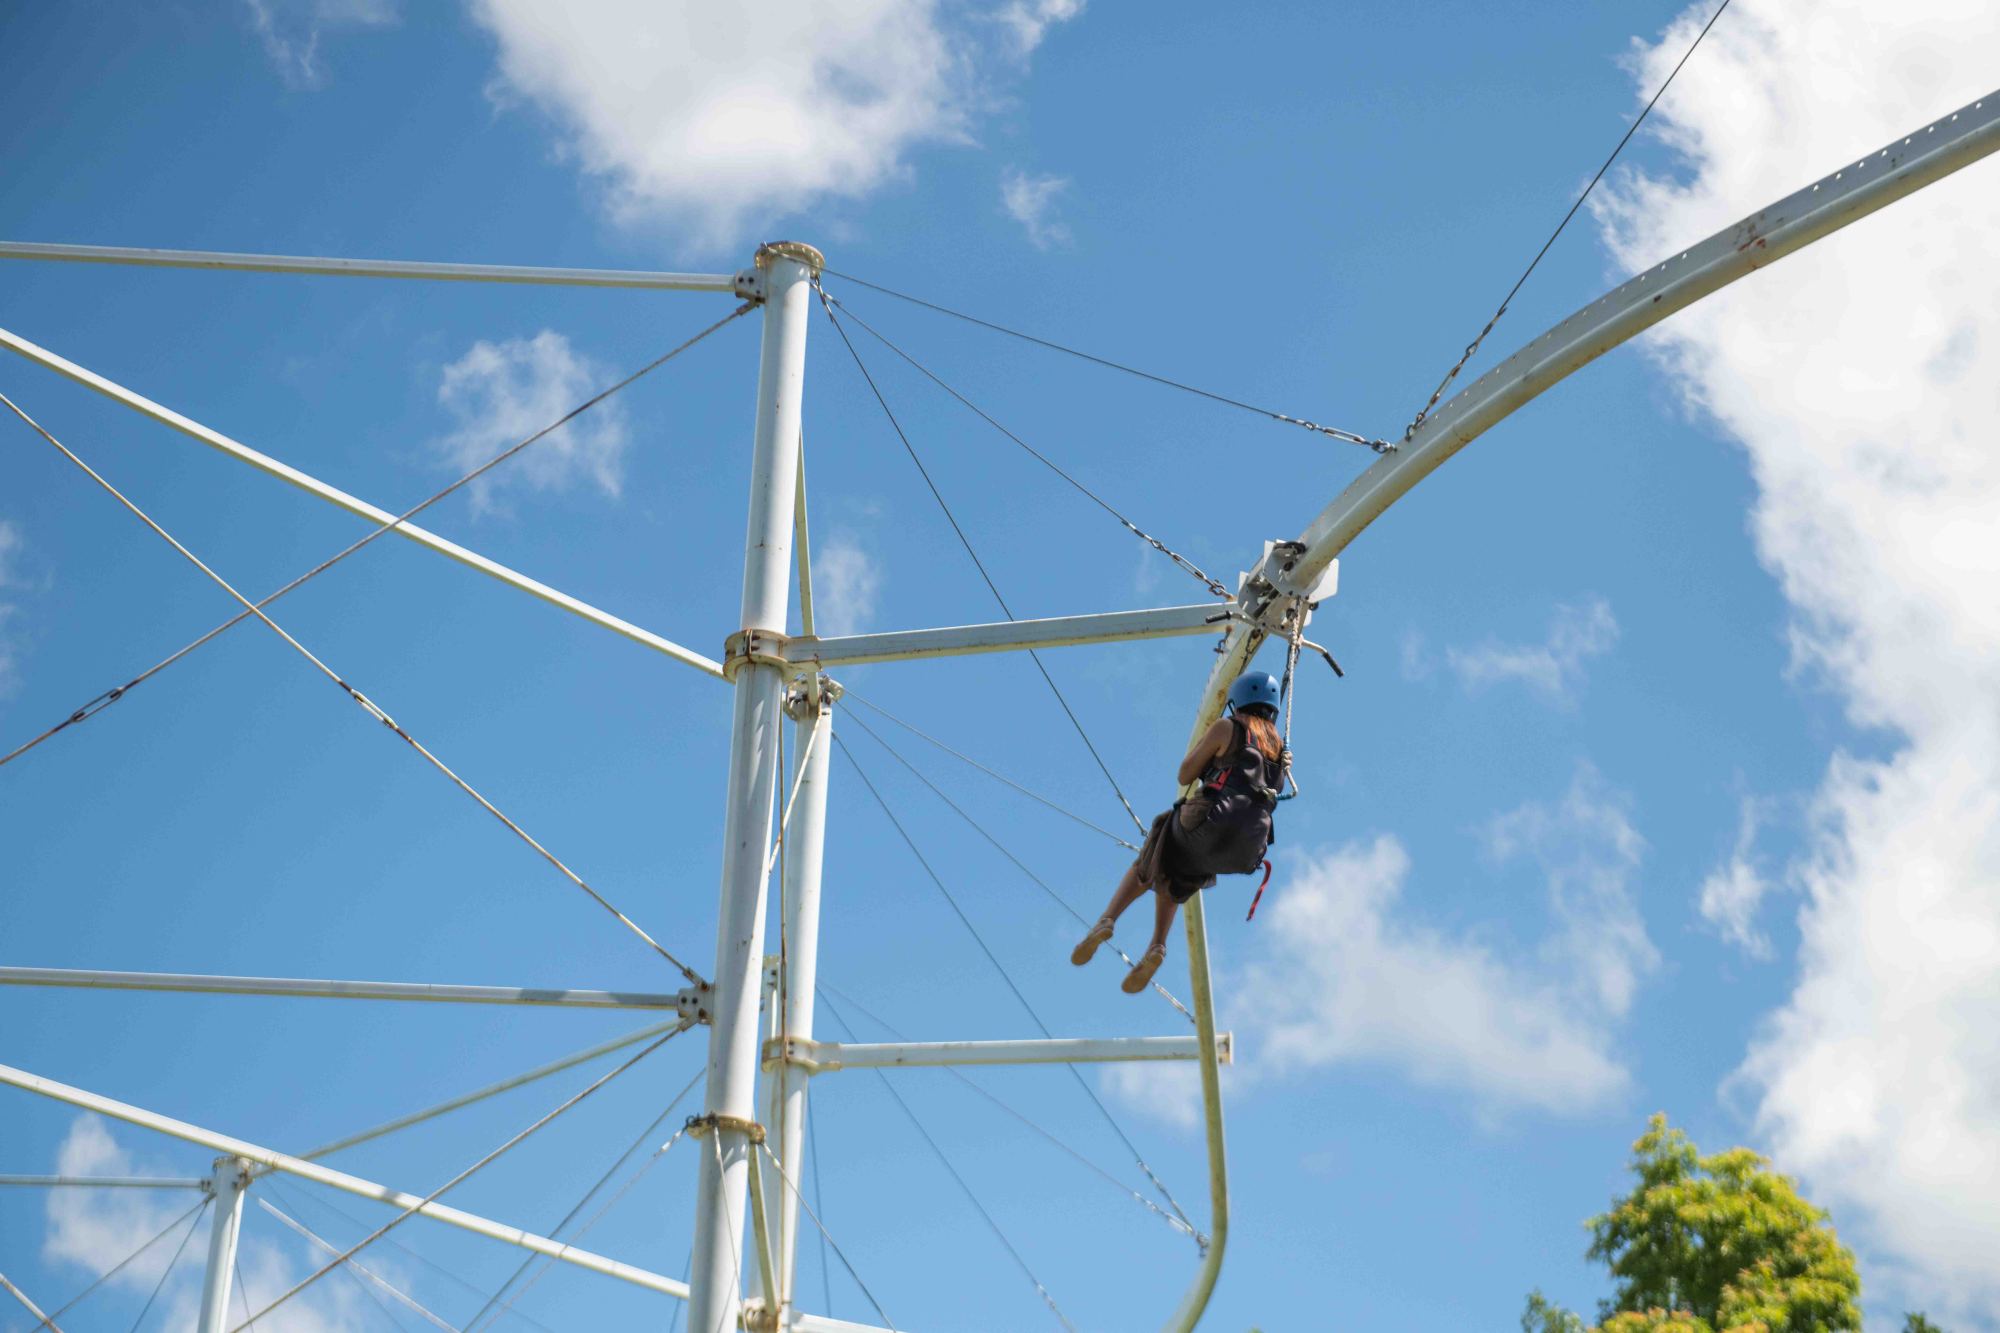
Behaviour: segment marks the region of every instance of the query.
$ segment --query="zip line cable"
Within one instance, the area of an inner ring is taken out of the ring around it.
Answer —
[[[1512,301],[1642,124],[1688,60],[1729,5],[1730,0],[1723,0],[1713,14],[1580,194],[1479,333],[1467,346],[1458,361],[1447,373],[1403,432],[1402,439],[1407,443],[1438,403],[1443,394],[1508,310]]]
[[[370,1225],[349,1212],[311,1193],[295,1196],[287,1194],[279,1185],[277,1175],[260,1180],[260,1187],[268,1190],[296,1211],[305,1211],[298,1206],[301,1199],[359,1229]],[[381,1242],[405,1255],[475,1297],[483,1298],[486,1293],[484,1288],[472,1282],[392,1237],[387,1237]],[[546,1333],[556,1332],[524,1312],[512,1311],[514,1317]],[[244,1310],[246,1318],[251,1311],[246,1303]]]
[[[56,1328],[55,1321],[72,1309],[114,1276],[133,1263],[183,1223],[203,1211],[212,1199],[205,1192],[201,1200],[174,1218],[163,1228],[134,1251],[95,1279],[81,1291],[53,1311],[45,1315],[36,1310],[40,1322],[30,1327],[30,1333],[43,1328]]]
[[[339,675],[205,563],[5,395],[0,393],[2,403],[180,554],[263,623],[345,693],[357,705],[395,733],[427,761],[573,883],[696,985],[704,984],[701,978],[500,810],[406,731],[375,703]]]
[[[1142,379],[1340,440],[1369,448],[1379,454],[1391,452],[1396,447],[1388,442],[1272,410],[1120,363],[922,299],[859,277],[824,267],[822,273],[965,322]]]
[[[161,1276],[127,1333],[137,1333],[177,1266],[199,1224],[208,1204],[213,1201],[211,1196],[205,1198],[195,1214],[174,1253]]]
[[[1018,856],[946,794],[927,776],[856,715],[849,713],[854,722],[893,758],[927,787],[1079,924],[1089,926],[1094,923],[1084,916],[1056,890],[1027,866]],[[1179,999],[1156,981],[1151,986],[1193,1024],[1194,1016]],[[1129,969],[1137,964],[1113,942],[1107,941]]]
[[[845,742],[836,734],[836,744],[940,893],[1037,1028],[1045,1038],[1053,1039],[1053,1034],[961,906],[925,857]],[[1072,1063],[1063,1066],[1133,1157],[1146,1177],[1172,1210],[1205,1247],[1205,1240],[1116,1119]]]
[[[815,282],[825,312],[890,423],[987,587],[1010,622],[1017,619],[910,441],[849,337],[824,292]],[[1143,833],[1146,828],[1035,649],[1027,652],[1135,825]]]
[[[823,1241],[830,1246],[852,1279],[891,1333],[896,1333],[896,1326],[862,1279],[845,1253],[831,1235],[818,1215],[806,1201],[799,1188],[770,1147],[767,1141],[758,1145],[817,1229]]]
[[[1038,802],[1046,807],[1136,853],[1141,847],[1083,817],[919,729],[858,694],[852,687],[847,686],[842,698],[860,703],[884,718],[937,748]]]
[[[559,1238],[563,1230],[658,1129],[705,1074],[704,1070],[698,1072],[613,1162],[596,1183],[592,1185],[547,1235],[552,1239]],[[540,1258],[553,1265],[555,1257],[530,1254],[465,1325],[466,1333],[471,1333],[517,1281]],[[494,1315],[495,1322],[504,1310],[503,1306]]]
[[[834,297],[828,295],[827,300],[856,324],[964,406],[1113,517],[1130,532],[1167,557],[1177,566],[1205,585],[1214,596],[1226,599],[1234,596],[1228,587],[1139,527],[1130,519],[1058,464],[1017,435]]]
[[[1171,1215],[1113,1174],[956,1067],[948,1065],[942,1068],[967,1087],[1014,1118],[1127,1196],[1159,1217],[1174,1230],[1200,1242],[1204,1239],[1185,1223]],[[897,1041],[909,1041],[900,1031],[868,1010],[839,988],[821,983],[824,988],[868,1018]]]
[[[256,603],[256,609],[268,606],[385,534],[398,527],[703,340],[754,307],[754,303],[746,303],[728,315],[563,415],[471,470],[415,506],[396,516]],[[247,610],[222,623],[120,686],[103,692],[47,730],[0,757],[1,767],[73,724],[85,721],[125,696],[132,689],[247,618],[252,612]]]
[[[653,1053],[685,1029],[677,1029],[664,1035],[613,1069],[604,1074],[445,1182],[415,1204],[411,1205],[296,1284],[231,1332],[240,1333],[268,1315],[332,1270],[347,1261],[444,1194]]]
[[[1064,1328],[1076,1333],[1075,1327],[1057,1304],[1049,1291],[1028,1265],[1025,1259],[938,1143],[881,1069],[874,1069],[877,1078],[1004,1247]],[[853,1030],[831,1001],[826,1001],[828,1009],[851,1041],[859,1042]]]

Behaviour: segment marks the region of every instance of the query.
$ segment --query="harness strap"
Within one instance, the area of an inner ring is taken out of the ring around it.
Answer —
[[[1252,902],[1245,918],[1247,922],[1253,919],[1259,902],[1272,874],[1272,866],[1270,861],[1266,860],[1262,862],[1264,872],[1263,877],[1253,896]]]

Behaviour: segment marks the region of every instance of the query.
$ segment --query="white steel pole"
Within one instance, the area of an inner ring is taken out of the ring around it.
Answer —
[[[783,889],[786,932],[780,1037],[810,1040],[814,1029],[821,890],[829,767],[833,742],[832,689],[823,682],[819,690],[794,695],[796,752],[803,756],[804,769],[786,838],[786,859]],[[810,1070],[781,1060],[772,1082],[776,1111],[777,1154],[794,1180],[801,1179]],[[774,1240],[782,1303],[788,1305],[794,1300],[799,1202],[774,1171],[766,1176],[778,1232]]]
[[[196,1333],[225,1333],[227,1326],[227,1308],[232,1289],[244,1192],[249,1180],[250,1162],[238,1157],[227,1156],[216,1159],[210,1185],[214,1210],[202,1300]]]
[[[765,305],[742,601],[742,632],[732,638],[727,669],[734,677],[735,703],[728,782],[705,1106],[718,1151],[700,1155],[691,1268],[690,1333],[729,1333],[739,1321],[741,1261],[746,1257],[743,1221],[750,1146],[745,1126],[754,1115],[759,1048],[758,1008],[768,855],[785,682],[781,653],[786,625],[811,279],[824,262],[817,250],[794,242],[760,247],[756,262],[764,277]]]

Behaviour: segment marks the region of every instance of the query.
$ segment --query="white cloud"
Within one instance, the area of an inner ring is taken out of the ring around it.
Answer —
[[[691,0],[472,0],[472,13],[499,42],[496,95],[531,101],[550,116],[577,163],[605,185],[613,215],[626,223],[664,219],[705,251],[728,247],[750,226],[767,226],[822,199],[862,196],[901,173],[906,151],[923,142],[961,138],[966,120],[969,57],[940,28],[934,0],[769,0],[752,10]]]
[[[1559,702],[1571,701],[1583,682],[1585,662],[1610,651],[1618,639],[1618,626],[1606,600],[1594,596],[1581,604],[1560,604],[1554,612],[1546,640],[1535,644],[1502,644],[1491,640],[1470,651],[1448,647],[1445,660],[1469,691],[1499,683],[1522,683]]]
[[[1008,168],[1001,177],[1002,200],[1007,213],[1023,226],[1031,243],[1039,250],[1067,244],[1071,238],[1068,228],[1052,214],[1056,199],[1070,185],[1068,179],[1056,176],[1029,176],[1014,168]]]
[[[1424,923],[1404,903],[1412,862],[1400,840],[1387,834],[1285,859],[1260,912],[1251,962],[1222,988],[1233,1006],[1226,1018],[1238,1034],[1237,1085],[1358,1060],[1386,1066],[1423,1085],[1444,1089],[1489,1108],[1523,1107],[1569,1115],[1592,1109],[1622,1091],[1630,1080],[1614,1049],[1615,1034],[1642,977],[1658,963],[1633,901],[1632,885],[1644,848],[1620,798],[1585,764],[1562,799],[1502,814],[1484,833],[1489,852],[1500,861],[1533,860],[1546,884],[1546,926],[1539,943],[1509,948],[1490,930],[1449,931]],[[1107,1092],[1171,1124],[1191,1126],[1195,1112],[1186,1087],[1122,1067],[1104,1076]]]
[[[560,417],[610,382],[605,369],[573,349],[566,336],[546,330],[529,339],[476,343],[459,359],[444,367],[437,395],[440,404],[457,422],[456,430],[434,442],[438,454],[456,471],[464,473]],[[623,455],[629,436],[624,409],[615,398],[599,404],[469,485],[475,514],[501,508],[495,498],[503,488],[524,486],[537,490],[565,490],[581,478],[595,484],[607,497],[620,495]]]
[[[1010,35],[1016,53],[1021,56],[1029,55],[1041,44],[1051,26],[1076,18],[1084,10],[1084,0],[1010,0],[994,16]]]
[[[1101,1073],[1101,1084],[1108,1095],[1152,1118],[1181,1131],[1193,1131],[1201,1122],[1203,1105],[1198,1068],[1190,1062],[1136,1061],[1107,1064]]]
[[[254,29],[273,63],[290,86],[305,88],[324,87],[327,75],[319,53],[322,35],[342,29],[379,27],[394,24],[399,18],[396,0],[245,0]]]
[[[1689,400],[1742,444],[1758,491],[1751,522],[1759,553],[1790,603],[1796,660],[1838,693],[1852,721],[1889,741],[1887,758],[1834,755],[1817,796],[1811,852],[1789,871],[1805,890],[1797,987],[1752,1044],[1737,1085],[1754,1096],[1760,1130],[1778,1161],[1838,1212],[1884,1294],[1908,1293],[1947,1322],[2000,1319],[2000,1279],[1991,1239],[2000,1229],[2000,1050],[1993,1023],[2000,1004],[2000,542],[2000,438],[1991,385],[2000,381],[2000,267],[1992,262],[1992,219],[2000,213],[2000,174],[1989,160],[1678,315],[1657,333],[1652,348]],[[1988,91],[2000,62],[2000,9],[1982,0],[1937,0],[1886,7],[1863,0],[1770,0],[1731,9],[1654,114],[1681,159],[1679,175],[1625,175],[1606,198],[1599,220],[1619,262],[1635,269]],[[1650,90],[1703,18],[1691,10],[1634,60],[1635,85]]]
[[[51,1263],[73,1265],[95,1277],[131,1256],[198,1200],[194,1192],[68,1188],[49,1191],[42,1256]],[[272,1321],[293,1333],[359,1333],[379,1325],[380,1315],[363,1306],[364,1297],[342,1278],[331,1275],[285,1303],[283,1316]],[[246,1205],[238,1262],[250,1301],[268,1303],[315,1269],[326,1256],[308,1261],[301,1241],[297,1253],[252,1235],[252,1209]],[[141,1169],[95,1116],[78,1116],[58,1150],[57,1172],[82,1175],[183,1175],[187,1172]],[[206,1209],[196,1221],[200,1233],[193,1237],[153,1310],[157,1327],[189,1328],[196,1322],[210,1213]],[[183,1232],[174,1230],[109,1280],[110,1285],[141,1294],[152,1292],[170,1263]],[[232,1313],[242,1312],[241,1297],[232,1296]],[[406,1290],[405,1276],[384,1274]]]
[[[1758,923],[1759,910],[1772,885],[1755,856],[1755,843],[1762,819],[1763,801],[1748,796],[1741,798],[1738,832],[1730,857],[1706,876],[1700,888],[1698,905],[1701,916],[1727,941],[1759,960],[1771,958],[1771,944]]]
[[[815,628],[823,638],[858,633],[869,625],[877,607],[882,578],[880,566],[852,534],[837,530],[812,560],[814,592]]]

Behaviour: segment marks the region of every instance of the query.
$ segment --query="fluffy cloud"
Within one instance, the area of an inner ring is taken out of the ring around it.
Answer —
[[[93,1276],[107,1272],[157,1236],[197,1200],[195,1194],[153,1190],[64,1188],[49,1191],[43,1257],[53,1264],[74,1266]],[[297,1333],[358,1333],[380,1325],[379,1312],[371,1319],[359,1292],[328,1277],[286,1303],[279,1326]],[[58,1150],[59,1174],[90,1175],[185,1174],[137,1169],[132,1156],[114,1140],[99,1117],[79,1115]],[[305,1252],[297,1255],[249,1235],[251,1218],[246,1210],[243,1239],[239,1243],[239,1267],[249,1302],[270,1302],[320,1265],[317,1258],[307,1268]],[[196,1323],[209,1214],[196,1218],[202,1232],[191,1240],[154,1308],[158,1328],[190,1328]],[[151,1292],[167,1270],[183,1232],[174,1230],[110,1279],[110,1285],[140,1295]],[[231,1305],[242,1310],[248,1304],[233,1296]]]
[[[1580,604],[1559,604],[1552,617],[1547,637],[1541,643],[1507,644],[1489,641],[1472,650],[1446,649],[1446,662],[1468,690],[1475,690],[1499,683],[1521,683],[1558,702],[1570,702],[1582,684],[1586,661],[1609,652],[1618,640],[1618,626],[1607,602],[1595,596]],[[1410,642],[1405,640],[1405,674],[1411,674]]]
[[[302,88],[324,87],[327,75],[319,52],[323,34],[344,29],[379,27],[396,23],[398,15],[396,0],[245,0],[254,28],[272,62],[289,85]]]
[[[458,425],[435,443],[436,452],[455,472],[465,472],[555,420],[610,382],[609,372],[575,350],[563,335],[546,330],[529,339],[476,343],[459,359],[444,367],[437,395],[439,403]],[[622,483],[622,459],[629,437],[624,409],[615,398],[598,405],[470,485],[475,514],[499,508],[496,496],[503,487],[522,486],[537,490],[565,490],[581,478],[595,484],[605,495],[617,497]]]
[[[1569,1115],[1594,1108],[1624,1089],[1629,1077],[1612,1049],[1616,1030],[1642,977],[1658,963],[1634,904],[1632,883],[1644,850],[1621,799],[1586,765],[1559,801],[1529,804],[1500,816],[1484,831],[1488,852],[1499,862],[1530,861],[1545,883],[1547,926],[1539,943],[1510,950],[1482,932],[1449,932],[1426,924],[1403,903],[1412,861],[1398,838],[1385,835],[1287,859],[1260,915],[1270,923],[1256,934],[1258,954],[1223,990],[1243,1007],[1228,1016],[1239,1037],[1238,1084],[1359,1060],[1390,1067],[1421,1084],[1452,1090],[1491,1108],[1524,1107]],[[1105,1075],[1107,1091],[1168,1123],[1191,1126],[1199,1104],[1178,1076],[1121,1066]]]
[[[1771,945],[1758,923],[1759,910],[1772,885],[1755,855],[1755,844],[1762,818],[1763,801],[1747,796],[1741,799],[1738,831],[1731,856],[1703,879],[1697,904],[1701,915],[1727,941],[1759,960],[1771,957]]]
[[[1084,9],[1084,0],[1010,0],[994,16],[1009,34],[1016,54],[1026,56],[1039,46],[1052,26],[1076,18]]]
[[[1069,242],[1070,234],[1067,227],[1053,215],[1056,199],[1070,184],[1066,178],[1054,176],[1030,176],[1010,167],[1001,177],[1002,204],[1009,215],[1023,226],[1031,243],[1039,250]]]
[[[687,0],[577,0],[557,6],[537,0],[473,0],[473,15],[498,41],[497,93],[530,101],[549,115],[576,161],[605,185],[614,215],[627,222],[664,218],[706,250],[730,245],[748,226],[794,213],[820,198],[862,196],[898,173],[905,153],[919,143],[960,137],[965,123],[966,60],[940,28],[933,0],[857,0],[831,5],[808,0],[773,0],[752,10]]]
[[[820,635],[828,637],[858,633],[865,629],[876,611],[882,580],[880,566],[852,534],[837,530],[823,548],[813,555],[815,628]]]
[[[2000,1045],[1992,1037],[2000,994],[2000,578],[2000,438],[1991,386],[2000,381],[2000,268],[1992,263],[1992,220],[2000,211],[2000,170],[1989,160],[1676,316],[1651,345],[1686,398],[1742,444],[1758,491],[1751,520],[1759,554],[1789,601],[1797,662],[1839,694],[1854,725],[1871,731],[1870,757],[1836,753],[1818,791],[1810,850],[1790,871],[1804,889],[1797,987],[1754,1042],[1739,1077],[1776,1159],[1839,1211],[1885,1295],[1905,1291],[1951,1321],[2000,1319],[2000,1279],[1990,1240],[2000,1229]],[[1618,180],[1598,216],[1619,262],[1636,268],[1987,91],[2000,64],[2000,10],[1982,0],[1932,0],[1887,8],[1860,0],[1769,0],[1731,10],[1655,113],[1678,170]],[[1655,86],[1704,17],[1691,10],[1632,60],[1636,85]]]

